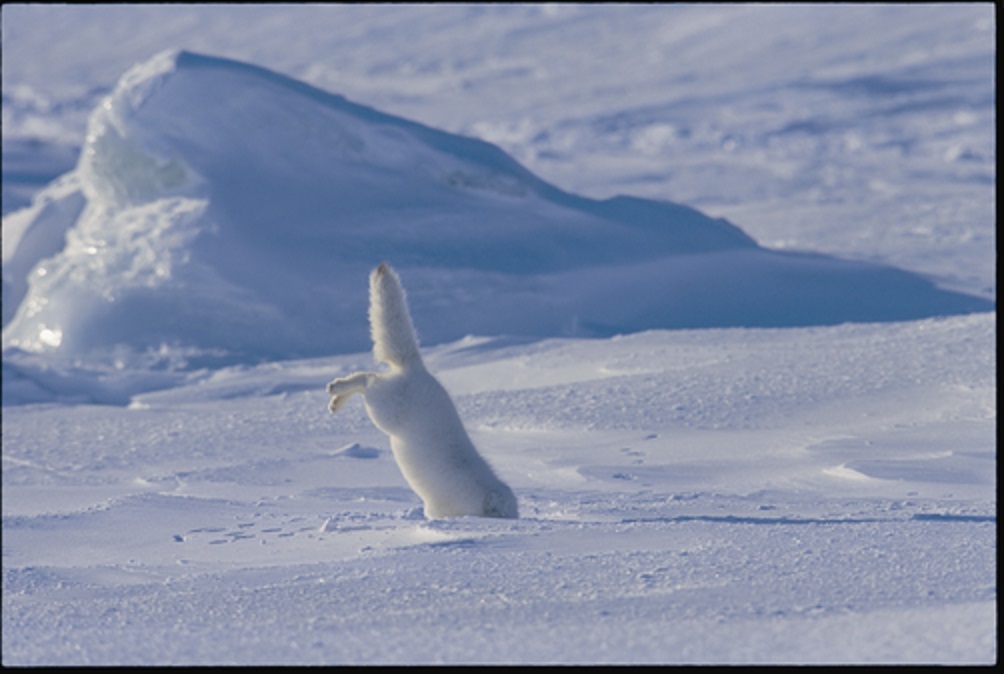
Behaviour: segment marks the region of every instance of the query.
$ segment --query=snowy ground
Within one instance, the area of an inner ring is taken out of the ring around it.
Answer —
[[[996,315],[984,313],[909,321],[779,329],[656,330],[597,340],[477,336],[427,347],[427,361],[453,395],[475,441],[520,499],[521,520],[426,520],[358,399],[331,417],[323,387],[329,379],[372,364],[366,352],[209,370],[86,372],[60,362],[47,370],[21,353],[4,353],[3,476],[3,664],[686,663],[991,663],[996,659]],[[398,116],[495,142],[539,176],[572,193],[598,198],[621,194],[667,199],[727,218],[765,246],[810,250],[898,266],[987,299],[995,299],[994,6],[957,4],[908,6],[220,6],[3,6],[4,215],[26,205],[33,191],[74,166],[89,114],[128,68],[164,49],[182,47],[254,62]]]
[[[329,417],[320,383],[356,368],[364,358],[352,356],[222,371],[195,385],[140,396],[128,407],[7,407],[4,420],[4,658],[7,663],[758,662],[989,662],[995,655],[994,344],[992,316],[819,329],[652,332],[606,341],[557,340],[525,345],[475,339],[431,350],[429,362],[453,393],[476,441],[519,494],[523,518],[512,523],[475,519],[427,522],[358,401]]]

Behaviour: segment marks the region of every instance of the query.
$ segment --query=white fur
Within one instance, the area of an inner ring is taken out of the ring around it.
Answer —
[[[424,503],[426,517],[433,518],[471,515],[514,518],[518,516],[516,499],[510,488],[498,478],[474,447],[446,390],[426,369],[420,355],[404,292],[397,275],[385,262],[371,273],[369,314],[375,359],[391,366],[386,373],[364,372],[333,380],[326,388],[331,397],[329,409],[334,414],[352,394],[364,393],[366,408],[374,424],[389,436],[393,454],[405,478]]]

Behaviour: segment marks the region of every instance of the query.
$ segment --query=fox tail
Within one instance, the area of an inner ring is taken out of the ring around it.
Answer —
[[[404,290],[396,273],[385,261],[374,269],[370,277],[370,297],[369,318],[375,359],[402,368],[421,361],[416,332],[412,323]]]

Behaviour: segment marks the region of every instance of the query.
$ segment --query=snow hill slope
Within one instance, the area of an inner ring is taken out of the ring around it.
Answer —
[[[364,311],[366,270],[386,258],[401,270],[424,343],[438,343],[471,334],[606,335],[655,328],[806,325],[907,319],[990,310],[991,301],[942,290],[916,275],[873,264],[763,249],[735,226],[676,204],[626,197],[599,201],[568,194],[537,178],[495,146],[389,116],[251,64],[171,50],[131,69],[92,116],[78,168],[39,194],[31,207],[13,214],[4,221],[4,347],[74,356],[156,352],[167,346],[222,362],[285,358],[364,350],[368,345]]]
[[[457,664],[990,663],[997,662],[996,316],[988,313],[909,321],[802,327],[656,330],[602,339],[469,337],[433,347],[430,313],[418,317],[426,362],[450,392],[478,447],[518,493],[520,520],[428,520],[358,398],[331,416],[323,383],[373,364],[369,352],[200,370],[130,368],[121,349],[104,365],[9,349],[3,353],[2,540],[2,660],[4,666]],[[674,200],[737,223],[761,245],[880,262],[934,277],[944,286],[995,299],[996,150],[995,7],[989,3],[915,4],[33,4],[5,3],[3,12],[3,215],[76,164],[89,114],[130,66],[174,45],[256,63],[411,120],[497,144],[536,175],[570,192],[600,199],[619,194]],[[87,201],[74,171],[35,205],[48,212],[4,218],[5,242],[28,242],[47,259],[60,254]],[[413,296],[423,273],[447,289],[449,268],[401,269]],[[553,274],[467,274],[468,278],[522,280],[536,292]],[[10,226],[37,218],[52,224],[19,239]],[[190,352],[166,347],[148,355],[170,366]],[[345,296],[365,294],[365,276],[346,281]],[[174,193],[206,200],[190,185]],[[365,298],[352,325],[365,326]],[[180,261],[169,277],[184,288]]]

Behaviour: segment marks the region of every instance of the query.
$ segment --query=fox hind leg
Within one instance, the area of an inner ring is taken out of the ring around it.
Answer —
[[[327,385],[327,393],[332,397],[328,408],[331,413],[336,413],[352,395],[359,393],[364,393],[370,380],[373,375],[372,373],[357,373],[343,378],[339,378],[332,381]]]

